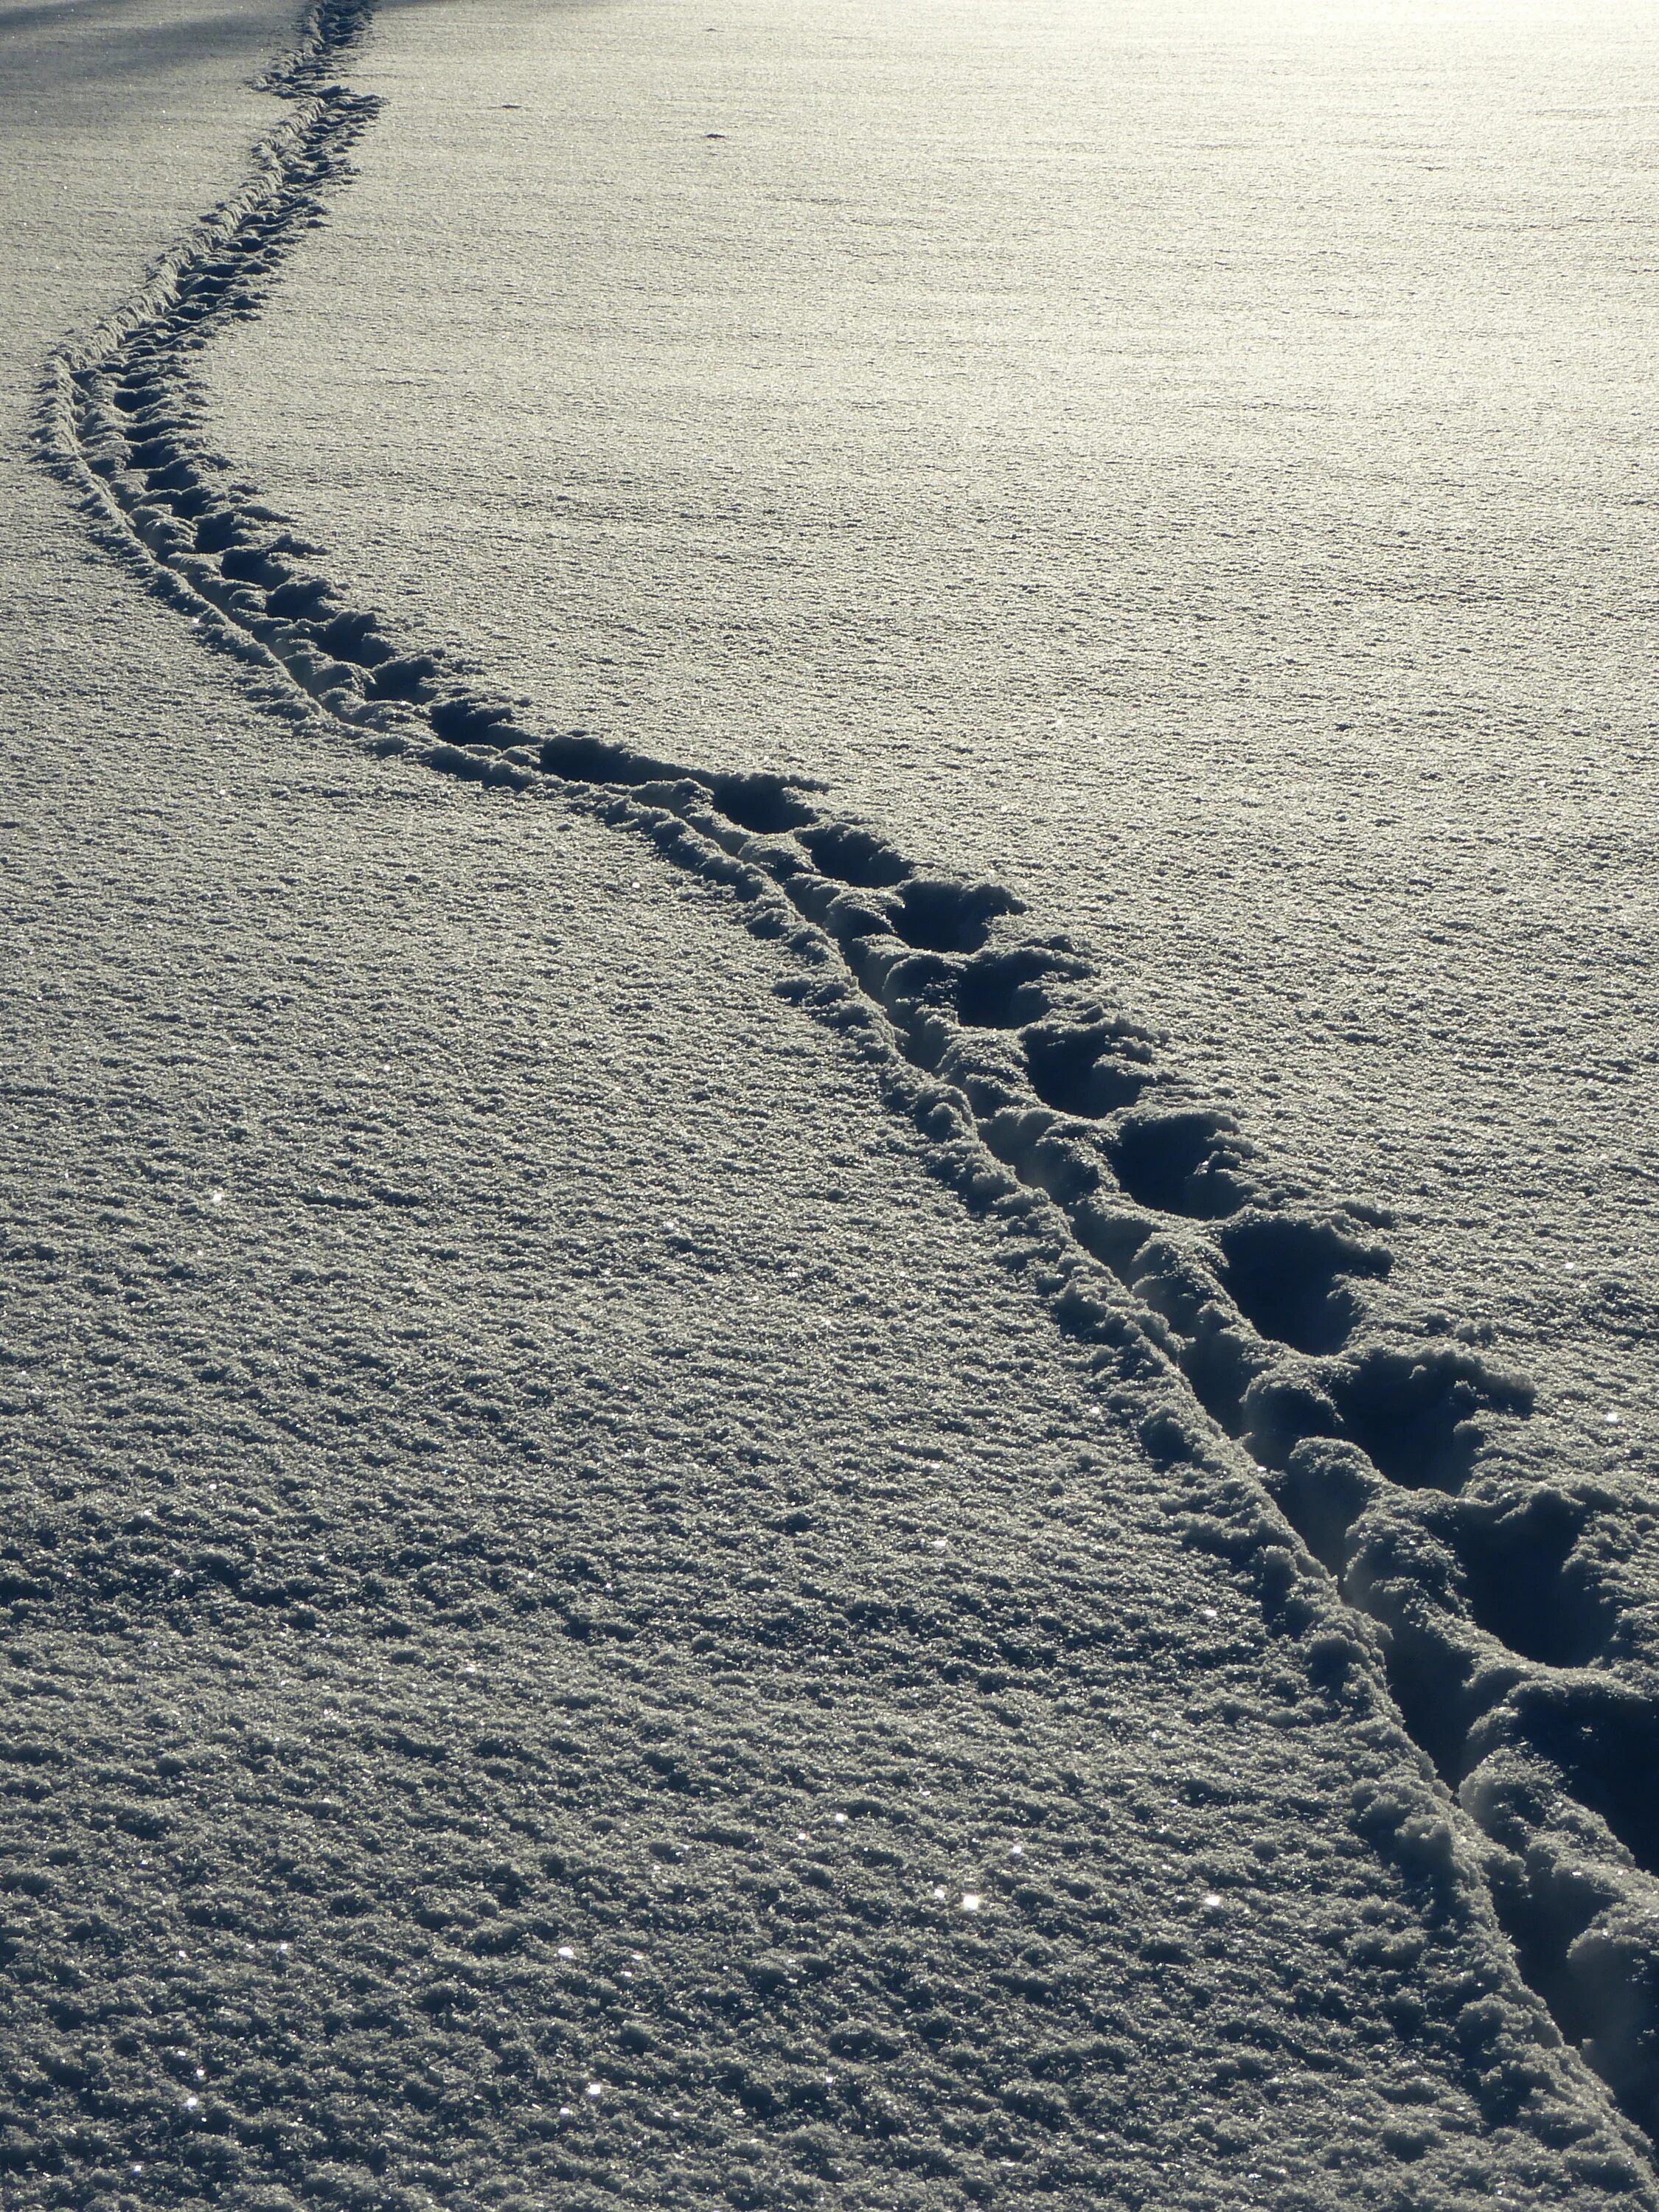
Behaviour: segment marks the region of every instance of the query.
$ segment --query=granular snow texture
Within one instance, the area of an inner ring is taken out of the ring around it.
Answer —
[[[1651,2204],[1650,1746],[1638,1474],[1532,1458],[1541,1416],[1483,1327],[1416,1315],[1375,1206],[1343,1212],[1255,1158],[1079,943],[1022,919],[914,752],[826,797],[743,771],[848,772],[800,736],[713,727],[691,670],[678,711],[592,717],[551,661],[509,483],[561,475],[561,437],[511,419],[501,394],[538,390],[501,211],[529,225],[559,137],[485,155],[475,114],[571,113],[570,70],[625,105],[652,40],[676,52],[687,112],[702,102],[681,23],[639,9],[500,10],[481,64],[476,17],[447,6],[314,25],[254,187],[244,150],[274,103],[240,87],[289,27],[246,15],[30,14],[3,93],[29,149],[2,465],[23,527],[8,555],[7,1374],[4,2166],[18,2204],[421,2207],[430,2203]],[[90,333],[216,199],[228,209],[131,311],[58,360],[40,469],[27,458],[42,360],[65,327]],[[582,556],[609,623],[643,615],[625,530],[590,527]],[[856,67],[914,119],[915,51],[859,21]],[[671,287],[687,265],[645,221],[626,253]],[[856,404],[830,384],[799,397],[833,447]],[[459,270],[506,333],[492,356],[455,308]],[[598,227],[641,221],[600,162],[586,186]],[[495,210],[435,250],[422,231],[471,192]],[[466,371],[465,430],[420,381]],[[568,236],[538,240],[537,283],[563,286]],[[756,9],[745,31],[760,86],[779,20]],[[605,333],[630,424],[640,357]]]

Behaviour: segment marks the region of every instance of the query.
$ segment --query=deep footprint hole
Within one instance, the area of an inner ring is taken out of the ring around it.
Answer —
[[[879,995],[890,1012],[915,1018],[925,1010],[950,1011],[954,1006],[959,970],[946,956],[921,952],[908,955],[888,971],[881,984]]]
[[[191,462],[178,459],[164,467],[153,467],[144,471],[149,489],[152,493],[184,492],[203,489],[198,471]]]
[[[244,534],[245,526],[235,511],[226,508],[214,508],[204,514],[198,523],[195,534],[196,549],[204,555],[215,556],[224,552],[239,544]]]
[[[898,884],[915,873],[911,864],[892,847],[858,824],[830,823],[800,830],[798,838],[822,873],[852,888],[867,889],[887,888]]]
[[[1045,1103],[1068,1115],[1097,1119],[1135,1102],[1152,1079],[1149,1048],[1133,1038],[1125,1038],[1110,1022],[1084,1024],[1049,1022],[1027,1028],[1023,1041],[1032,1089]]]
[[[977,952],[985,944],[992,923],[998,916],[1023,911],[1021,902],[1002,885],[988,881],[964,883],[948,878],[913,877],[904,883],[892,919],[896,933],[905,941],[920,949],[945,952]]]
[[[1187,1112],[1137,1118],[1126,1121],[1112,1139],[1108,1152],[1121,1187],[1133,1201],[1156,1211],[1197,1218],[1219,1218],[1237,1210],[1249,1193],[1237,1172],[1237,1153],[1229,1140],[1232,1126],[1225,1116],[1206,1109]]]
[[[439,665],[432,656],[422,654],[394,658],[377,665],[367,690],[371,698],[394,703],[421,703],[431,698],[433,681],[439,674]]]
[[[1594,2011],[1566,1964],[1567,1952],[1601,1907],[1601,1895],[1593,1885],[1556,1883],[1546,1893],[1512,1877],[1494,1881],[1494,1898],[1501,1923],[1515,1947],[1523,1979],[1545,1999],[1559,2026],[1577,2042],[1594,2034],[1597,2025]]]
[[[375,617],[366,613],[345,613],[327,623],[319,634],[319,642],[341,660],[371,669],[380,668],[393,658],[393,648],[376,629]]]
[[[459,744],[510,743],[517,734],[511,706],[504,702],[464,695],[438,701],[430,707],[428,718],[434,734],[446,742]]]
[[[661,780],[665,772],[661,764],[634,754],[621,746],[592,737],[584,730],[577,729],[546,738],[541,746],[539,757],[544,769],[570,781],[631,787]],[[387,672],[378,671],[371,689],[378,688]]]
[[[206,487],[197,486],[180,491],[173,491],[157,495],[161,502],[184,520],[195,520],[218,510],[215,494]]]
[[[1361,1447],[1388,1479],[1404,1486],[1458,1490],[1467,1479],[1483,1438],[1475,1416],[1486,1407],[1521,1413],[1530,1411],[1531,1394],[1527,1385],[1497,1375],[1474,1356],[1447,1346],[1421,1352],[1379,1346],[1330,1376],[1328,1384],[1345,1433]]]
[[[775,836],[812,823],[816,817],[814,808],[802,798],[799,791],[772,773],[720,775],[708,780],[716,807],[738,826],[760,836]]]
[[[963,967],[957,992],[957,1013],[965,1026],[1004,1030],[1020,1028],[1039,1020],[1048,1007],[1048,988],[1056,982],[1085,977],[1092,972],[1089,962],[1055,945],[1028,944],[981,952]]]
[[[1659,1714],[1641,1693],[1609,1680],[1582,1678],[1571,1684],[1533,1682],[1520,1685],[1511,1696],[1525,1740],[1558,1769],[1571,1795],[1599,1815],[1646,1873],[1659,1875]]]
[[[1571,1559],[1589,1514],[1583,1504],[1545,1486],[1508,1511],[1465,1505],[1452,1537],[1462,1573],[1464,1594],[1473,1620],[1508,1649],[1544,1665],[1565,1668],[1583,1666],[1604,1650],[1617,1613],[1607,1593],[1596,1588],[1587,1564]]]
[[[1311,1377],[1270,1368],[1255,1378],[1243,1408],[1243,1432],[1255,1457],[1272,1471],[1287,1468],[1295,1452],[1310,1443],[1331,1439],[1340,1423],[1335,1407]]]
[[[291,571],[261,547],[232,546],[225,550],[219,561],[220,570],[228,580],[247,583],[268,592],[276,590],[289,580]]]
[[[1224,1284],[1237,1306],[1261,1334],[1314,1355],[1334,1352],[1346,1341],[1361,1314],[1360,1302],[1345,1279],[1356,1274],[1380,1276],[1388,1273],[1392,1255],[1345,1232],[1334,1224],[1293,1215],[1252,1214],[1219,1231]]]

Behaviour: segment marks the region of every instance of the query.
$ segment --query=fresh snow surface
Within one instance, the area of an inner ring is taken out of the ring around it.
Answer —
[[[1650,896],[1638,867],[1651,781],[1638,638],[1652,552],[1644,474],[1649,12],[986,6],[330,8],[305,33],[276,10],[58,5],[0,16],[0,125],[9,149],[4,373],[5,1083],[0,2172],[20,2207],[299,2206],[1652,2206],[1659,2112],[1652,1376]]]

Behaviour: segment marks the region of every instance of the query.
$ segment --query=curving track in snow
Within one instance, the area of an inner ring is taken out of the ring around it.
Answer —
[[[379,102],[330,80],[368,22],[368,0],[325,0],[294,56],[264,82],[293,112],[258,150],[250,179],[168,255],[124,310],[50,362],[40,441],[103,541],[228,654],[268,707],[386,756],[596,814],[738,895],[749,926],[788,954],[778,991],[858,1037],[881,1065],[890,1099],[928,1135],[939,1173],[1003,1225],[1012,1249],[1067,1332],[1089,1346],[1103,1392],[1136,1413],[1147,1449],[1187,1476],[1189,1540],[1225,1554],[1254,1578],[1275,1623],[1305,1639],[1363,1721],[1401,1724],[1424,1758],[1423,1799],[1356,1807],[1384,1850],[1431,1866],[1478,1912],[1484,1882],[1528,1983],[1650,2140],[1659,2137],[1659,1970],[1650,1935],[1659,1911],[1659,1689],[1578,1540],[1598,1500],[1589,1489],[1481,1479],[1482,1420],[1525,1419],[1532,1394],[1455,1330],[1431,1332],[1379,1294],[1391,1267],[1380,1213],[1316,1206],[1278,1184],[1231,1120],[1192,1093],[1151,1035],[1123,1018],[1086,947],[1030,927],[1004,886],[924,874],[868,823],[841,817],[808,786],[642,757],[576,730],[549,734],[389,615],[354,605],[308,545],[200,440],[191,360],[228,320],[257,313],[288,251],[319,221]]]

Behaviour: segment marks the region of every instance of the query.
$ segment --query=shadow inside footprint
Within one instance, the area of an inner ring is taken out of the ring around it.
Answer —
[[[799,790],[772,772],[716,775],[707,779],[717,808],[738,827],[761,836],[773,836],[813,823],[816,811],[799,795]]]
[[[1160,1212],[1199,1218],[1218,1218],[1235,1212],[1250,1194],[1236,1172],[1240,1159],[1237,1146],[1229,1141],[1233,1126],[1225,1115],[1207,1109],[1137,1117],[1125,1122],[1109,1146],[1111,1164],[1122,1190],[1136,1203]]]
[[[1022,902],[1001,884],[990,881],[963,882],[949,878],[912,877],[905,882],[892,915],[894,930],[904,941],[921,949],[945,952],[973,952],[984,945],[992,921],[1000,915],[1023,911]]]
[[[216,507],[203,517],[197,526],[195,540],[198,551],[210,556],[223,552],[240,543],[247,528],[246,522],[233,510]]]
[[[1150,1048],[1143,1042],[1108,1020],[1083,1025],[1053,1020],[1032,1025],[1023,1037],[1030,1082],[1038,1097],[1059,1112],[1085,1118],[1098,1118],[1133,1103],[1152,1079]]]
[[[1384,1648],[1384,1673],[1408,1735],[1432,1763],[1442,1780],[1455,1791],[1468,1765],[1468,1688],[1469,1658],[1422,1623],[1395,1623]]]
[[[319,634],[319,643],[339,659],[368,668],[379,668],[393,658],[393,647],[376,630],[374,617],[364,612],[349,612],[332,619]]]
[[[1014,1029],[1036,1020],[1045,1010],[1045,984],[1083,977],[1091,972],[1089,963],[1056,945],[1024,944],[982,952],[963,968],[957,995],[957,1017],[965,1026],[994,1029]]]
[[[858,824],[830,823],[799,830],[799,839],[823,874],[854,888],[884,888],[897,884],[914,873],[913,866],[891,847]]]
[[[1587,1570],[1569,1564],[1589,1514],[1584,1504],[1543,1486],[1507,1508],[1470,1500],[1461,1506],[1452,1540],[1462,1572],[1465,1597],[1475,1624],[1513,1651],[1547,1666],[1582,1666],[1602,1650],[1614,1616],[1609,1601],[1590,1582]]]
[[[578,728],[547,738],[540,746],[539,759],[544,770],[569,781],[632,787],[652,782],[676,781],[685,773],[670,764],[589,735],[586,731]],[[370,690],[376,696],[408,696],[383,691],[390,671],[383,668],[378,672]],[[435,673],[435,665],[429,663],[426,673]],[[393,668],[414,665],[396,662]]]
[[[1493,1898],[1500,1922],[1515,1947],[1523,1979],[1544,1998],[1558,2024],[1574,2042],[1581,2043],[1597,2031],[1599,2008],[1589,2002],[1568,1960],[1572,1946],[1603,1905],[1605,1897],[1597,1886],[1565,1878],[1547,1861],[1532,1861],[1506,1855],[1495,1862],[1492,1875]]]
[[[275,591],[289,580],[291,571],[262,547],[233,545],[225,550],[219,562],[221,572],[228,580],[249,583],[268,592]]]
[[[1378,1346],[1337,1368],[1328,1377],[1328,1389],[1340,1417],[1343,1432],[1363,1449],[1388,1479],[1403,1486],[1457,1490],[1467,1478],[1483,1437],[1474,1416],[1485,1407],[1522,1414],[1531,1411],[1532,1390],[1524,1382],[1499,1375],[1473,1354],[1448,1346],[1419,1352]]]
[[[389,702],[417,703],[431,698],[433,691],[432,679],[439,674],[437,661],[430,655],[420,654],[391,659],[377,665],[368,689],[371,698]]]
[[[1640,1692],[1609,1680],[1582,1675],[1567,1682],[1527,1681],[1516,1686],[1510,1699],[1524,1740],[1559,1769],[1569,1793],[1601,1818],[1645,1872],[1659,1875],[1659,1713]]]
[[[457,745],[482,743],[510,744],[520,734],[514,725],[512,707],[507,702],[462,694],[435,702],[429,709],[429,721],[436,737]]]
[[[1388,1273],[1392,1256],[1382,1248],[1365,1243],[1331,1224],[1295,1215],[1252,1212],[1218,1232],[1224,1255],[1223,1280],[1241,1310],[1261,1334],[1312,1354],[1328,1353],[1341,1348],[1360,1314],[1359,1301],[1342,1279],[1357,1274],[1380,1276]]]

